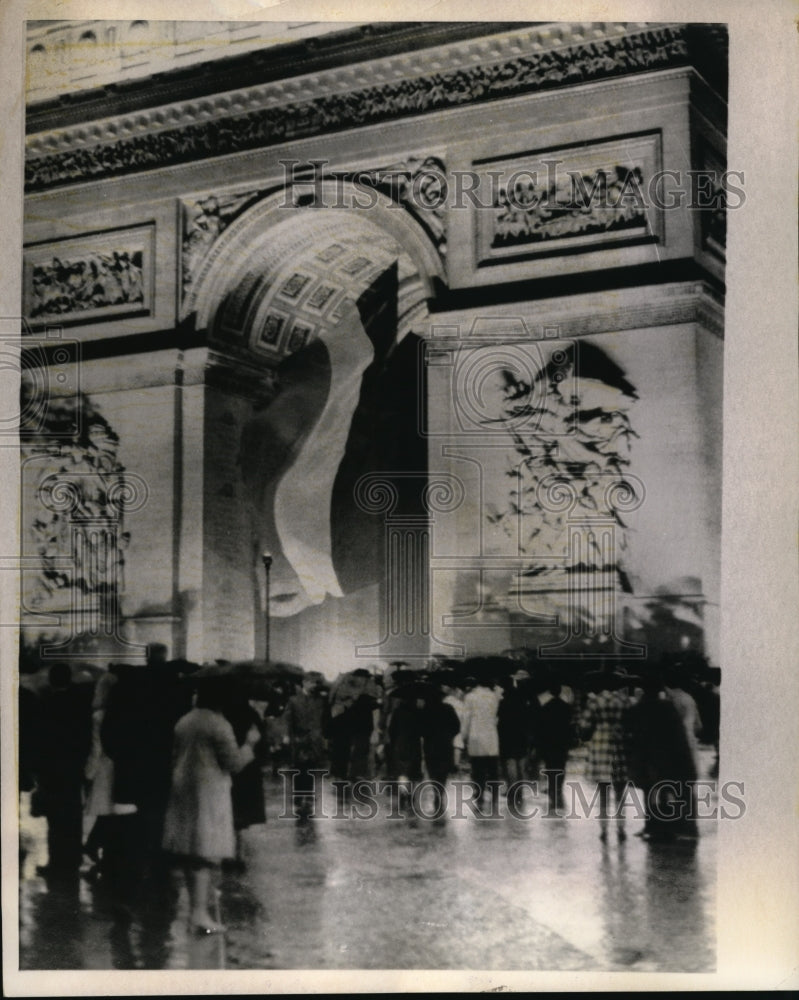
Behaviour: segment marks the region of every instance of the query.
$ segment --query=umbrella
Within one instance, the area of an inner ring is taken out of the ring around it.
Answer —
[[[618,670],[608,671],[599,670],[585,673],[582,677],[583,684],[588,691],[617,690],[630,685],[640,685],[641,677]]]
[[[219,661],[202,667],[191,676],[193,680],[201,682],[207,679],[229,677],[251,697],[257,699],[269,698],[273,695],[276,682],[283,680],[290,680],[294,683],[299,683],[304,675],[303,667],[280,661],[258,661],[252,660],[232,662]]]
[[[193,680],[199,681],[211,678],[229,677],[233,675],[230,669],[231,664],[215,663],[204,665],[192,675]]]
[[[406,697],[425,698],[440,691],[439,686],[431,681],[423,679],[404,680],[390,691],[391,697],[401,699]]]
[[[463,675],[472,677],[481,682],[486,681],[493,683],[504,677],[509,677],[519,669],[520,665],[519,661],[503,656],[490,655],[492,656],[476,656],[467,659],[462,667]]]
[[[183,676],[196,673],[201,669],[201,664],[190,661],[183,658],[177,658],[166,663],[165,667],[170,670],[175,674],[179,676]]]
[[[218,660],[213,663],[204,665],[194,676],[222,676],[283,678],[287,677],[301,679],[305,673],[304,669],[297,665],[280,661],[266,661],[250,660],[233,662],[222,660]]]
[[[94,684],[98,678],[106,673],[106,669],[95,664],[83,663],[74,663],[70,665],[72,683],[81,685]],[[20,675],[20,686],[39,694],[50,689],[49,674],[50,667],[48,666],[31,673],[24,673]]]

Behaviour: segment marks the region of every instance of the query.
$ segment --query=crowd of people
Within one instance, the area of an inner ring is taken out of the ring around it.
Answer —
[[[358,783],[380,778],[396,787],[405,810],[423,779],[433,795],[432,823],[447,822],[446,784],[454,776],[470,781],[477,810],[494,817],[502,791],[539,778],[553,814],[564,810],[564,780],[570,757],[580,746],[585,762],[584,779],[597,785],[601,840],[607,841],[611,822],[620,840],[626,838],[622,802],[631,782],[649,794],[643,836],[654,841],[696,837],[690,785],[697,778],[697,739],[718,743],[718,695],[711,685],[655,670],[637,678],[607,664],[567,687],[550,676],[543,679],[498,658],[472,658],[460,670],[415,671],[400,663],[380,675],[361,668],[342,674],[330,685],[321,674],[307,672],[272,684],[266,702],[232,674],[168,659],[165,646],[150,646],[146,666],[112,665],[92,685],[75,683],[70,665],[58,662],[49,669],[49,683],[39,692],[20,687],[20,789],[31,793],[31,812],[47,818],[48,862],[36,871],[49,879],[88,877],[104,882],[118,907],[131,910],[143,885],[163,883],[169,865],[183,865],[191,899],[191,925],[198,934],[222,931],[210,902],[214,870],[221,865],[245,871],[241,831],[266,822],[263,773],[268,766],[289,776],[291,816],[300,830],[313,831],[321,773],[330,776],[339,808],[350,808]]]

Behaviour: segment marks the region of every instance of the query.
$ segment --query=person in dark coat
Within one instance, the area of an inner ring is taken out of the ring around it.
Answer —
[[[422,776],[421,711],[424,706],[424,700],[417,697],[417,692],[412,684],[397,693],[397,702],[389,720],[388,734],[393,772],[400,781],[414,783],[418,782]]]
[[[118,895],[126,900],[136,891],[141,880],[152,873],[158,880],[162,874],[160,860],[164,821],[170,790],[174,728],[177,722],[191,707],[191,691],[166,663],[166,648],[158,643],[148,648],[147,666],[119,667],[119,680],[110,693],[100,731],[101,745],[114,766],[113,798],[115,815],[113,827],[108,834],[109,861]]]
[[[453,741],[460,731],[460,721],[457,713],[453,706],[444,700],[444,692],[436,686],[430,692],[424,701],[420,719],[420,730],[423,742],[424,763],[430,780],[434,782],[435,806],[434,821],[439,822],[445,818],[445,798],[444,787],[448,777],[455,769]]]
[[[689,741],[678,709],[665,695],[659,678],[650,677],[643,680],[644,694],[625,714],[631,777],[633,781],[646,795],[646,817],[643,835],[648,840],[661,842],[674,840],[679,836],[696,837],[696,819],[692,812],[693,786],[697,773]]]
[[[39,873],[50,876],[77,875],[82,861],[82,829],[83,825],[82,798],[84,771],[92,741],[91,696],[92,690],[89,685],[77,685],[72,682],[71,669],[67,663],[56,663],[49,670],[50,689],[42,693],[38,711],[37,734],[34,768],[38,791],[48,828],[48,864],[37,869]]]
[[[369,770],[369,757],[370,745],[379,720],[379,689],[366,668],[358,668],[350,673],[341,675],[333,684],[330,691],[329,710],[326,733],[330,742],[331,771],[336,778],[343,782],[351,782],[370,777]]]
[[[533,718],[533,709],[523,682],[529,675],[525,672],[520,672],[503,682],[503,694],[497,710],[497,724],[500,754],[506,781],[510,785],[523,777],[523,764],[529,754],[532,740]]]
[[[294,811],[299,824],[306,824],[314,813],[315,795],[315,780],[311,771],[323,768],[326,755],[326,744],[323,731],[327,702],[322,695],[318,678],[312,675],[304,675],[302,689],[290,698],[286,708],[285,717],[287,725],[292,768],[298,772],[293,775],[292,787]]]
[[[266,814],[261,755],[259,742],[254,748],[254,758],[232,775],[231,790],[234,828],[236,835],[236,858],[225,866],[242,872],[245,867],[241,832],[251,826],[266,823]],[[262,734],[264,720],[250,703],[245,692],[234,685],[224,714],[233,729],[237,745],[242,748],[253,728]]]
[[[539,757],[542,759],[547,777],[547,791],[550,807],[554,810],[563,809],[563,781],[568,754],[574,740],[573,713],[572,707],[561,697],[561,684],[553,684],[550,689],[552,698],[539,709],[536,728],[536,745]]]

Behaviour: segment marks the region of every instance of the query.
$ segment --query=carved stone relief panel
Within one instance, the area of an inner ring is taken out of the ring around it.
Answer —
[[[89,396],[81,395],[49,400],[44,421],[26,433],[22,450],[22,487],[25,500],[25,522],[23,526],[23,552],[32,556],[37,567],[24,575],[23,600],[26,612],[58,610],[113,612],[125,588],[125,553],[131,538],[124,521],[124,513],[139,509],[146,501],[149,487],[141,477],[127,471],[118,458],[120,438]],[[36,390],[35,383],[25,379],[22,384],[22,406]],[[64,435],[63,426],[69,426],[75,433]]]
[[[662,222],[660,211],[647,194],[660,163],[660,136],[656,133],[571,148],[541,151],[513,157],[476,162],[475,169],[481,175],[482,207],[477,216],[476,266],[480,267],[510,260],[595,250],[627,242],[656,242],[662,240]]]
[[[50,321],[82,323],[114,317],[151,314],[153,298],[154,249],[155,223],[27,246],[24,255],[23,313],[35,325]]]

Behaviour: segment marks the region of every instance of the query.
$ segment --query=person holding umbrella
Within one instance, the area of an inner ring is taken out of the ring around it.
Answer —
[[[254,747],[260,738],[260,731],[254,726],[247,732],[243,747],[238,746],[233,728],[223,715],[230,698],[230,679],[213,674],[211,667],[208,675],[200,670],[196,676],[198,690],[195,707],[180,719],[175,728],[171,790],[166,814],[163,846],[166,851],[183,859],[187,872],[191,902],[191,925],[196,934],[222,933],[226,929],[210,913],[209,905],[212,874],[222,861],[235,857],[235,838],[231,792],[231,777],[254,759]]]
[[[84,815],[93,818],[93,824],[82,851],[97,867],[95,871],[99,872],[101,863],[108,859],[100,857],[105,854],[109,828],[113,829],[111,818],[114,812],[113,788],[114,774],[113,763],[103,750],[100,738],[101,726],[110,692],[118,680],[113,664],[109,664],[108,672],[99,678],[95,686],[92,707],[93,728],[91,752],[85,768],[85,775],[89,788],[84,808]]]
[[[234,860],[222,866],[238,873],[245,871],[243,831],[250,827],[266,823],[266,812],[262,770],[258,752],[261,744],[260,739],[257,746],[252,746],[256,756],[233,775],[231,790],[234,826],[236,835],[236,856]],[[234,732],[238,747],[244,746],[253,727],[262,735],[264,721],[249,700],[247,686],[232,678],[230,698],[224,713]]]

